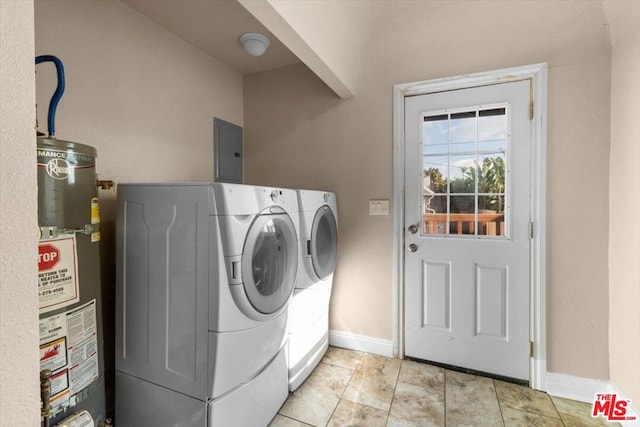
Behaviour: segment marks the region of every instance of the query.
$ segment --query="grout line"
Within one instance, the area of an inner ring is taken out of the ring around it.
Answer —
[[[502,406],[503,406],[497,392],[497,389],[495,381],[497,380],[493,379],[492,380],[492,384],[494,391],[495,396],[497,401],[503,425],[505,425],[504,413],[503,412]]]
[[[443,404],[444,410],[444,415],[443,413],[444,419],[444,427],[446,427],[447,421],[447,370],[443,368],[440,369],[443,369],[443,383],[444,391],[443,389],[444,401],[444,406]]]
[[[401,364],[400,365],[396,378],[394,386],[390,404],[389,409],[387,412],[388,414],[387,420],[388,420],[396,395],[397,386],[399,382],[399,376],[402,369],[403,363],[404,365],[404,360],[400,359]]]
[[[297,419],[290,416],[284,415],[280,413],[276,414],[278,415],[285,418],[295,421],[304,425],[307,426],[313,427],[312,425],[305,422]]]
[[[330,416],[325,425],[326,426],[329,424],[341,402],[342,402],[344,394],[349,386],[357,368],[359,367],[361,359],[362,359],[362,354],[359,360],[358,358],[358,361],[355,368],[348,368],[341,366],[334,365],[328,364],[327,365],[340,367],[342,368],[351,370],[351,373],[347,382],[347,383],[344,388],[340,394],[339,399]]]
[[[567,426],[566,425],[563,418],[561,413],[558,409],[553,399],[550,395],[548,395],[554,408],[556,411],[556,412],[560,418],[560,420],[563,426]]]

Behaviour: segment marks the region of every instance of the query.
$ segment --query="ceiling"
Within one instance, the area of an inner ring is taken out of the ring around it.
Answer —
[[[235,0],[177,0],[173,1],[159,0],[122,0],[127,4],[165,29],[224,63],[241,74],[247,74],[274,69],[301,62],[298,58],[245,9]],[[259,32],[270,38],[270,46],[262,57],[253,57],[245,53],[239,41],[240,35],[246,32]]]

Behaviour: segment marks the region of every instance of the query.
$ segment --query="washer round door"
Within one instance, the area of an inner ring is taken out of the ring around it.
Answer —
[[[311,232],[310,253],[314,270],[320,280],[325,279],[334,272],[337,258],[337,222],[332,210],[328,205],[324,205],[316,211]]]
[[[288,214],[284,213],[272,214],[259,214],[253,222],[247,234],[242,255],[242,275],[245,292],[250,303],[258,312],[268,315],[278,312],[288,301],[293,291],[298,264],[297,237],[294,224]]]

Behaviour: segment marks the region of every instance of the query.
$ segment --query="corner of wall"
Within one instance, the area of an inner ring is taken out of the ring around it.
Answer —
[[[33,1],[0,1],[0,76],[0,145],[2,152],[0,161],[0,276],[0,426],[39,426],[39,399],[38,316],[37,289],[33,283],[37,273],[36,254],[37,244],[37,183],[35,163],[36,139],[34,133],[35,118],[34,9]]]

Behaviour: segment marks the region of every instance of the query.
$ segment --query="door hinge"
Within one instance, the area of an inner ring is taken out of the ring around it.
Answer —
[[[530,91],[530,97],[529,112],[529,116],[530,120],[533,120],[534,116],[534,93],[533,78],[529,79]]]
[[[532,239],[534,238],[534,224],[531,220],[531,222],[529,222],[529,238]]]
[[[529,116],[530,120],[533,120],[534,118],[534,104],[533,99],[531,102],[530,100],[529,111]]]
[[[534,342],[532,341],[530,341],[530,357],[533,358],[534,356]]]

